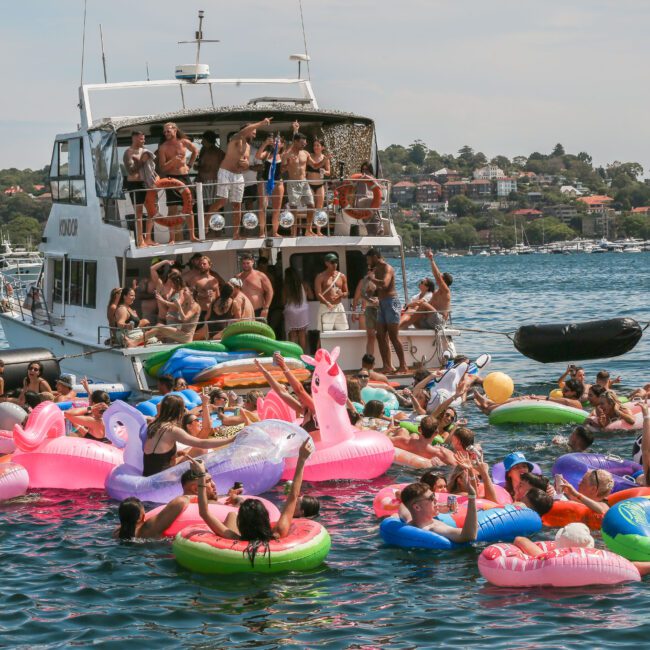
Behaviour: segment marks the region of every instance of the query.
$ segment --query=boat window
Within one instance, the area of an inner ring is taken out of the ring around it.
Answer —
[[[72,138],[68,140],[60,140],[55,142],[50,168],[50,184],[53,202],[86,205],[86,195],[83,156],[82,138]]]
[[[53,276],[54,280],[53,285],[53,302],[58,303],[62,303],[63,287],[63,260],[59,259],[55,259],[53,265]]]
[[[66,260],[65,288],[65,303],[71,305],[96,309],[97,271],[97,261]],[[52,299],[54,303],[62,303],[64,283],[64,265],[62,259],[54,259],[53,264],[53,288]]]
[[[91,261],[86,261],[84,264],[84,280],[83,303],[83,307],[96,308],[96,289],[97,267],[97,262]]]
[[[325,269],[324,257],[329,253],[335,252],[330,250],[313,251],[315,252],[293,254],[290,258],[290,267],[295,270],[301,279],[307,283],[313,290],[316,276]]]
[[[83,262],[76,260],[68,260],[68,282],[67,303],[71,305],[81,306],[83,279],[82,271],[83,269]]]
[[[360,280],[366,275],[368,270],[366,258],[362,251],[356,250],[350,250],[346,252],[346,273],[350,295],[353,295]]]
[[[96,191],[98,198],[113,199],[123,199],[122,184],[122,177],[118,152],[116,132],[110,130],[95,130],[89,132],[89,138],[95,178]]]

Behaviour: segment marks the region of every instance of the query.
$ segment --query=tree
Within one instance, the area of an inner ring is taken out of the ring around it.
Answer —
[[[410,162],[418,166],[422,166],[426,158],[428,151],[428,149],[422,140],[416,139],[410,146],[408,150],[408,155]]]
[[[511,166],[510,160],[506,157],[502,155],[498,155],[491,160],[490,163],[496,165],[507,173]]]
[[[41,238],[42,230],[41,224],[35,218],[24,216],[15,216],[6,226],[7,234],[12,244],[23,246],[31,244],[33,246],[37,245]]]
[[[563,145],[559,143],[557,144],[556,144],[551,154],[552,157],[561,157],[565,155],[565,151]]]
[[[591,166],[592,162],[592,156],[588,154],[589,153],[582,151],[584,152],[579,152],[577,155],[577,159]]]
[[[445,229],[446,236],[450,238],[453,244],[454,248],[463,249],[475,244],[478,240],[478,235],[476,229],[471,225],[467,223],[451,223]]]
[[[470,199],[463,195],[458,195],[453,197],[449,201],[449,210],[459,216],[457,217],[464,217],[475,212],[476,212],[476,206]]]
[[[515,156],[512,160],[512,164],[517,167],[522,169],[524,168],[526,164],[528,159],[524,156]]]

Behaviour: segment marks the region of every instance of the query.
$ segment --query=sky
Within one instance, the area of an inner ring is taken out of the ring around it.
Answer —
[[[373,117],[376,122],[380,148],[395,143],[407,146],[417,138],[441,153],[455,153],[465,144],[489,157],[549,153],[559,141],[569,153],[589,152],[597,164],[634,161],[641,163],[650,177],[650,121],[647,117],[650,95],[648,79],[650,3],[645,0],[379,0],[302,0],[312,83],[320,105]],[[205,45],[201,59],[216,77],[293,77],[296,65],[288,60],[289,54],[304,51],[298,0],[138,0],[88,0],[84,82],[102,82],[99,24],[103,30],[109,82],[144,80],[147,61],[152,79],[172,79],[175,64],[194,60],[194,49],[176,42],[194,37],[198,9],[205,9],[204,37],[220,39],[221,43]],[[55,133],[74,131],[79,120],[77,105],[81,70],[83,0],[23,0],[4,7],[0,35],[4,89],[0,110],[0,167],[39,168],[48,163]]]

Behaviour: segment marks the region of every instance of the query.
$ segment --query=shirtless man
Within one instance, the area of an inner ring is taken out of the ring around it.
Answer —
[[[334,253],[328,253],[324,258],[326,269],[317,275],[315,282],[315,294],[320,302],[318,319],[319,327],[322,332],[336,330],[344,331],[349,329],[342,298],[349,296],[346,276],[338,270],[338,258]]]
[[[274,293],[272,285],[267,275],[261,271],[254,269],[254,261],[253,256],[249,253],[243,253],[241,260],[242,271],[236,277],[242,281],[242,291],[249,299],[253,307],[255,317],[263,317],[268,319],[269,308],[273,298]]]
[[[124,153],[123,161],[128,174],[125,183],[124,191],[129,192],[135,210],[136,220],[136,246],[141,247],[154,245],[151,235],[154,222],[148,217],[146,224],[146,234],[143,238],[143,206],[146,195],[146,188],[142,171],[145,136],[141,131],[133,131],[131,145]]]
[[[421,323],[421,327],[426,327],[433,328],[438,325],[443,325],[448,319],[451,312],[451,294],[450,287],[453,281],[453,277],[448,273],[441,273],[434,260],[433,252],[430,249],[426,251],[426,257],[430,260],[432,272],[437,286],[428,304],[421,307],[421,311],[430,312],[425,317]]]
[[[371,270],[366,277],[376,285],[379,302],[377,322],[377,340],[383,365],[379,372],[388,373],[396,373],[395,369],[392,365],[392,357],[389,342],[389,338],[395,350],[399,361],[397,372],[403,373],[407,372],[404,352],[399,339],[399,327],[401,312],[401,306],[395,287],[395,276],[394,269],[384,260],[380,251],[372,247],[366,254],[368,265]]]
[[[203,336],[197,335],[207,335],[207,325],[203,322],[209,320],[213,303],[219,296],[220,292],[219,288],[220,284],[218,276],[211,271],[211,264],[210,259],[206,256],[201,256],[196,263],[196,270],[192,275],[188,285],[195,290],[195,297],[200,306],[199,325],[195,336],[195,340],[203,340]]]
[[[203,191],[203,200],[206,207],[205,213],[206,233],[208,229],[209,220],[213,213],[208,209],[214,204],[217,199],[217,183],[218,171],[224,159],[225,154],[221,149],[216,146],[217,134],[213,131],[209,130],[203,133],[201,143],[202,146],[195,165],[197,172],[196,181],[204,184]]]
[[[233,302],[232,311],[232,315],[233,319],[242,320],[253,320],[255,316],[252,304],[246,295],[242,290],[243,283],[241,279],[237,277],[230,279],[228,283],[233,287],[233,291],[232,298]]]
[[[244,181],[243,172],[250,167],[250,144],[257,134],[257,128],[270,125],[272,118],[266,118],[260,121],[246,126],[233,136],[228,143],[225,156],[219,168],[217,178],[218,184],[216,194],[218,198],[209,208],[209,212],[213,213],[223,208],[228,201],[232,204],[233,212],[233,222],[234,228],[233,239],[240,239],[241,210],[244,188]]]
[[[413,435],[406,430],[400,427],[396,435],[390,434],[391,441],[396,448],[403,449],[410,452],[425,458],[431,459],[437,456],[437,452],[431,443],[432,438],[436,435],[438,423],[435,418],[426,415],[420,422],[419,427],[419,435]]]
[[[286,173],[288,177],[286,184],[287,197],[289,207],[293,209],[307,208],[307,221],[306,236],[318,236],[313,230],[314,202],[314,197],[309,183],[306,179],[307,165],[317,170],[325,164],[325,158],[319,163],[314,161],[305,149],[307,142],[306,136],[298,131],[300,126],[298,122],[293,122],[294,131],[292,145],[282,156],[282,173]]]
[[[195,162],[199,151],[196,146],[180,132],[176,124],[169,122],[164,125],[163,130],[165,141],[159,146],[158,155],[160,174],[161,178],[170,178],[178,180],[185,185],[190,185],[189,172]],[[182,196],[178,191],[169,189],[165,191],[169,215],[173,216],[179,214],[179,207],[182,203]],[[186,218],[186,224],[191,241],[199,241],[194,232],[193,214],[188,214]],[[174,243],[176,233],[170,227],[170,243]],[[188,150],[191,154],[188,162],[187,157]]]

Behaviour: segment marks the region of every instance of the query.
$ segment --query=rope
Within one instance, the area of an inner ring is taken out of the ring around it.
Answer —
[[[453,330],[454,329],[464,332],[485,333],[483,334],[499,335],[504,336],[512,340],[512,336],[515,332],[506,332],[490,330],[475,328],[465,328],[453,326]]]
[[[61,356],[56,358],[58,362],[59,362],[65,359],[70,359],[79,358],[92,355],[99,353],[104,353],[117,348],[104,348],[76,354],[66,355]]]

